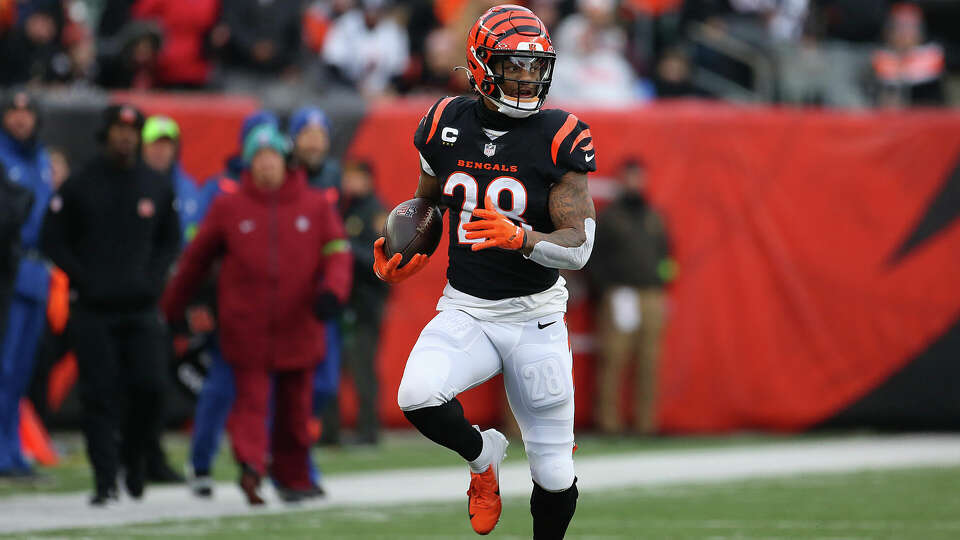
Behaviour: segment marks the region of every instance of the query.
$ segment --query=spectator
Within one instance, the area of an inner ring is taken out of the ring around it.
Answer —
[[[453,95],[467,93],[470,89],[467,77],[462,73],[455,71],[455,67],[461,63],[463,58],[462,51],[454,46],[455,42],[449,29],[445,27],[439,27],[429,32],[424,42],[424,54],[417,80],[410,82],[415,88]]]
[[[587,270],[594,288],[600,295],[596,324],[599,345],[598,386],[595,419],[600,430],[606,433],[620,433],[623,425],[619,415],[620,391],[625,369],[631,363],[634,368],[633,399],[633,424],[635,431],[641,434],[653,434],[657,429],[654,410],[660,333],[664,316],[664,300],[663,285],[669,269],[666,232],[660,219],[645,199],[645,171],[640,163],[631,160],[622,166],[623,191],[602,213],[598,219],[595,247]]]
[[[130,21],[132,7],[137,0],[104,0],[96,34],[98,40],[106,40],[111,39],[118,35]]]
[[[240,486],[252,506],[265,503],[258,493],[261,478],[267,471],[268,449],[272,455],[271,472],[283,499],[297,500],[318,494],[308,475],[309,435],[307,425],[310,409],[312,371],[323,353],[323,321],[334,316],[349,294],[351,262],[340,219],[322,194],[308,190],[303,170],[284,168],[290,144],[272,125],[255,127],[245,141],[243,154],[251,169],[243,174],[239,193],[216,200],[193,242],[189,245],[164,296],[164,313],[171,322],[181,318],[185,305],[215,259],[223,258],[217,285],[222,346],[235,374],[236,396],[228,426],[236,459],[240,466]],[[266,432],[271,386],[275,386],[275,412],[270,438]]]
[[[621,7],[628,19],[629,59],[639,74],[652,75],[656,69],[657,61],[665,49],[679,40],[679,27],[683,0],[623,0]]]
[[[162,34],[154,22],[133,21],[123,28],[117,37],[110,41],[114,44],[105,48],[100,57],[99,85],[108,88],[147,90],[158,86],[157,65],[158,54],[162,43]]]
[[[331,127],[327,116],[321,109],[307,106],[299,109],[291,116],[289,124],[289,134],[294,143],[293,161],[306,170],[308,185],[322,191],[331,205],[336,205],[340,196],[341,168],[338,160],[329,156]],[[322,362],[318,365],[314,375],[313,402],[313,410],[322,414],[326,426],[328,417],[337,412],[335,403],[339,388],[340,356],[340,326],[337,320],[326,321],[325,330],[327,347]],[[311,476],[316,484],[319,480],[319,470],[311,463]],[[328,442],[329,437],[325,428],[321,441]]]
[[[321,53],[325,41],[326,35],[333,23],[339,16],[353,8],[353,0],[314,0],[308,4],[303,13],[303,38],[304,44],[308,51],[316,54]]]
[[[576,0],[577,11],[564,19],[557,28],[554,44],[557,49],[562,51],[566,54],[572,51],[579,51],[588,46],[592,49],[611,51],[620,55],[625,55],[627,48],[627,37],[625,32],[616,25],[615,0]],[[584,41],[589,39],[589,45]]]
[[[301,2],[282,0],[231,0],[228,9],[222,10],[221,21],[214,33],[225,36],[216,40],[224,43],[223,48],[225,67],[242,76],[250,74],[258,77],[279,75],[288,77],[297,74],[301,42]]]
[[[176,198],[182,236],[183,241],[189,241],[195,233],[198,222],[198,189],[196,181],[185,171],[179,161],[180,147],[180,127],[172,118],[157,115],[149,117],[145,122],[142,133],[143,148],[142,152],[144,163],[155,172],[171,181]]]
[[[12,298],[21,254],[21,228],[28,219],[33,202],[33,196],[30,190],[9,180],[0,166],[0,249],[4,255],[0,259],[0,344],[4,341],[5,332],[7,327],[7,315]],[[24,468],[0,469],[0,477],[21,474],[30,471]],[[4,438],[8,428],[4,424]]]
[[[891,9],[886,26],[886,47],[875,52],[872,60],[873,72],[878,89],[877,102],[880,106],[900,107],[914,105],[943,105],[945,101],[943,79],[945,65],[943,49],[939,45],[931,43],[924,44],[923,15],[919,8],[910,4],[896,4]]]
[[[331,202],[335,204],[339,195],[342,171],[338,159],[329,156],[331,129],[330,121],[324,111],[316,107],[303,107],[294,112],[290,119],[289,134],[294,143],[294,160],[306,170],[308,185],[324,191]]]
[[[133,6],[132,17],[139,19],[149,19],[158,23],[163,32],[163,44],[157,60],[157,76],[161,86],[176,88],[201,88],[207,85],[211,70],[211,64],[207,56],[208,37],[217,20],[220,9],[220,0],[140,0]]]
[[[9,180],[27,189],[32,195],[33,205],[26,221],[20,231],[21,246],[23,255],[17,267],[13,293],[6,316],[6,329],[0,350],[0,460],[0,475],[31,475],[31,469],[21,453],[19,433],[19,402],[29,386],[37,348],[45,327],[47,298],[50,277],[49,262],[39,253],[40,233],[45,211],[53,191],[51,167],[47,152],[37,138],[38,114],[35,102],[25,91],[15,91],[8,95],[2,104],[2,123],[0,127],[0,162]]]
[[[219,336],[215,333],[217,322],[215,315],[216,295],[215,284],[204,283],[199,294],[195,294],[186,310],[186,327],[182,329],[184,334],[209,333],[208,337],[200,343],[200,348],[205,348],[211,357],[196,405],[193,434],[191,442],[189,471],[191,488],[195,496],[207,498],[213,495],[212,465],[218,450],[222,433],[235,396],[233,371],[224,358]],[[238,188],[235,181],[241,179],[246,169],[242,155],[235,155],[227,160],[225,171],[207,180],[203,185],[197,204],[197,224],[202,223],[214,199],[221,193],[235,193]],[[275,128],[279,125],[276,117],[271,111],[261,110],[250,114],[244,119],[240,134],[241,149],[246,136],[262,124]],[[179,350],[177,356],[185,359],[187,350]],[[195,236],[195,232],[187,235],[188,242]]]
[[[46,310],[46,328],[38,345],[28,395],[41,420],[46,423],[49,418],[48,383],[51,371],[70,349],[66,339],[65,328],[69,313],[69,293],[68,280],[65,274],[54,266],[51,270],[50,284]],[[50,146],[47,150],[51,166],[51,176],[53,191],[58,190],[70,174],[70,165],[62,148]]]
[[[407,35],[403,28],[388,15],[392,5],[391,0],[360,0],[361,8],[352,10],[339,18],[329,32],[323,50],[323,60],[340,79],[355,87],[367,98],[375,98],[388,93],[394,80],[402,74],[407,67],[409,52]]]
[[[179,162],[180,146],[180,128],[173,119],[165,116],[151,116],[145,121],[141,136],[143,145],[142,154],[145,165],[170,182],[173,187],[183,243],[187,243],[195,233],[199,220],[198,216],[200,195],[195,180],[186,173]],[[153,438],[146,447],[146,478],[150,482],[167,484],[184,482],[184,478],[170,467],[159,437]]]
[[[345,165],[343,179],[343,192],[340,209],[354,259],[353,288],[342,318],[343,323],[344,367],[350,373],[358,399],[357,434],[356,442],[360,444],[377,444],[379,431],[378,404],[378,382],[375,362],[377,354],[381,322],[388,290],[384,282],[377,278],[373,272],[373,253],[370,246],[381,234],[387,213],[374,191],[373,169],[366,161],[351,161]],[[330,404],[330,415],[324,417],[322,437],[329,443],[340,443],[339,410],[335,401]]]
[[[103,127],[98,134],[104,151],[65,182],[51,202],[44,229],[44,246],[56,264],[67,274],[77,302],[71,307],[68,338],[75,348],[79,373],[79,390],[84,412],[84,433],[96,483],[91,505],[102,506],[117,499],[116,480],[119,461],[125,469],[125,486],[132,497],[141,498],[144,490],[145,454],[148,445],[160,428],[166,344],[165,331],[157,315],[157,301],[180,243],[173,191],[171,184],[143,165],[138,156],[144,116],[130,105],[112,105],[104,111]],[[123,433],[119,447],[114,435]]]
[[[26,4],[21,3],[19,17],[22,22],[7,35],[0,46],[0,85],[5,86],[27,83],[42,83],[57,79],[55,60],[63,56],[64,52],[60,43],[64,22],[64,16],[60,0],[35,0]]]
[[[625,58],[626,46],[626,37],[622,30],[614,25],[614,0],[580,0],[578,4],[579,12],[571,15],[561,23],[557,33],[556,48],[565,52],[557,60],[550,95],[557,100],[614,106],[628,103],[643,96],[639,89],[637,78],[632,68]]]
[[[681,47],[674,47],[665,51],[659,60],[657,66],[655,80],[656,93],[659,98],[666,98],[696,96],[703,95],[693,84],[691,76],[691,67],[689,57]]]
[[[244,141],[251,131],[260,125],[267,124],[275,128],[279,128],[279,120],[273,112],[264,109],[253,112],[246,116],[243,121],[239,136],[239,148],[237,152],[228,157],[224,165],[224,170],[213,177],[206,180],[203,185],[209,184],[211,180],[229,179],[230,180],[239,180],[243,173],[247,168],[242,156],[242,150]]]

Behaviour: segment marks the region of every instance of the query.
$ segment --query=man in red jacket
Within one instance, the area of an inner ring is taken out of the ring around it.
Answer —
[[[216,258],[222,259],[217,287],[222,349],[235,374],[236,397],[228,424],[234,453],[241,468],[240,485],[251,505],[264,503],[258,492],[260,478],[266,473],[268,449],[272,454],[271,473],[281,489],[307,494],[312,488],[307,469],[308,433],[313,368],[324,354],[324,329],[322,321],[333,316],[347,299],[352,279],[352,261],[340,218],[321,193],[308,188],[303,171],[285,167],[290,144],[273,126],[264,125],[253,130],[244,141],[243,159],[251,165],[242,177],[239,192],[217,197],[196,236],[179,261],[177,270],[164,295],[162,307],[169,321],[181,319],[184,307]],[[274,385],[275,410],[270,441],[267,430],[272,378]]]

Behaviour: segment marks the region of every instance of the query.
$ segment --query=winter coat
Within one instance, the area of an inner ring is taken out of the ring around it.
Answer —
[[[109,313],[128,312],[155,309],[173,261],[180,248],[180,231],[171,182],[139,162],[131,168],[120,168],[103,156],[94,159],[78,172],[67,179],[50,202],[43,229],[43,249],[68,276],[72,287],[77,293],[77,302],[87,308]]]
[[[15,290],[18,295],[45,304],[50,280],[49,264],[39,257],[40,234],[48,202],[53,194],[52,171],[47,151],[35,140],[21,142],[14,139],[5,132],[0,131],[0,163],[10,181],[27,189],[33,194],[33,203],[28,217],[21,227],[21,249],[26,256],[22,258],[16,278]]]
[[[217,288],[221,345],[226,359],[235,367],[249,369],[289,370],[313,367],[324,355],[325,345],[323,324],[313,314],[314,303],[321,293],[332,292],[342,303],[348,299],[352,278],[352,260],[339,215],[320,193],[307,187],[303,171],[297,169],[288,172],[285,183],[275,192],[265,192],[254,185],[249,173],[243,173],[239,192],[225,194],[215,199],[197,234],[180,259],[177,270],[166,290],[161,305],[168,320],[177,321],[183,317],[183,310],[215,259],[222,258]]]
[[[659,288],[664,285],[658,267],[669,257],[667,231],[655,210],[640,196],[628,194],[619,197],[609,204],[598,217],[592,256],[585,270],[596,290],[601,291],[618,286],[630,286],[644,288]]]

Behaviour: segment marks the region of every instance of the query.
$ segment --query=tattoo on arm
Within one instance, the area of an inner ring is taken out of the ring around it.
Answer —
[[[414,197],[421,198],[426,198],[439,205],[441,198],[441,186],[438,178],[429,174],[421,169],[420,173],[418,186]]]
[[[584,228],[584,219],[589,218],[596,219],[596,215],[593,201],[589,194],[586,174],[570,171],[563,175],[560,180],[552,189],[549,195],[549,212],[556,230],[548,234],[535,231],[527,231],[522,251],[526,255],[530,255],[536,243],[542,240],[564,247],[578,247],[586,241],[586,234]]]

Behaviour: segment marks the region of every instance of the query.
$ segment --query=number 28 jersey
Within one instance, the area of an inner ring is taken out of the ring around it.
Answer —
[[[446,277],[453,288],[479,298],[494,300],[531,295],[549,289],[559,278],[558,270],[542,266],[526,258],[518,251],[495,248],[472,251],[471,245],[483,239],[467,239],[462,224],[471,221],[471,212],[489,196],[498,211],[525,229],[548,233],[556,230],[547,209],[551,187],[568,171],[587,173],[597,169],[590,128],[571,113],[556,109],[547,109],[524,119],[513,121],[509,130],[490,133],[491,128],[481,125],[482,103],[474,97],[447,97],[434,104],[420,122],[413,140],[427,166],[439,180],[442,192],[441,205],[447,209],[449,230],[449,264]]]

